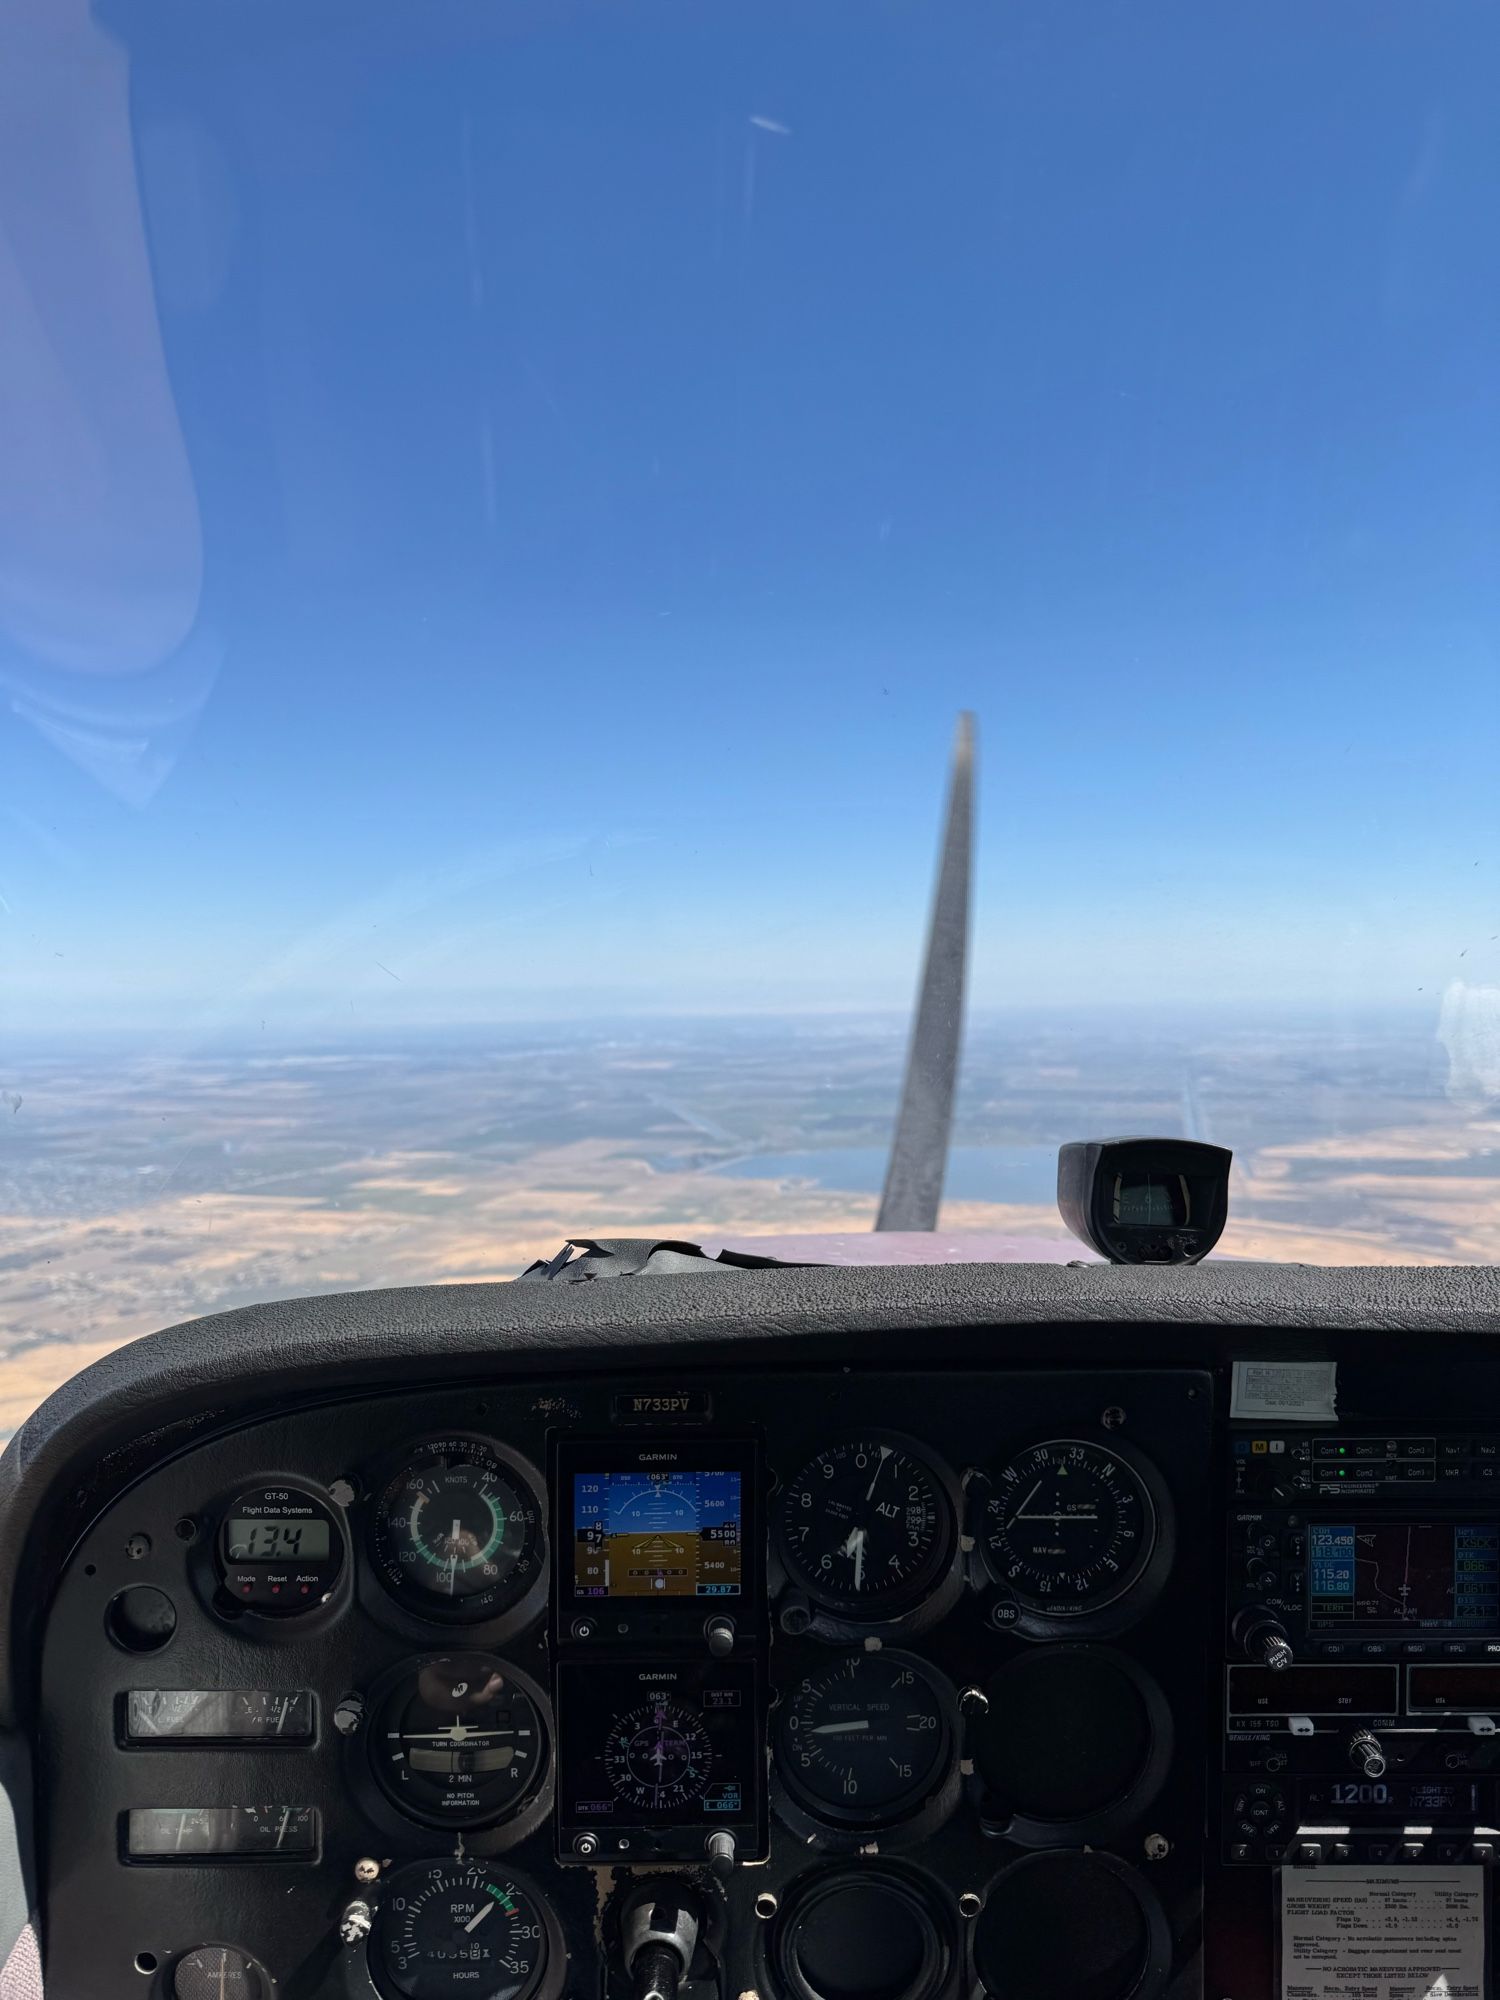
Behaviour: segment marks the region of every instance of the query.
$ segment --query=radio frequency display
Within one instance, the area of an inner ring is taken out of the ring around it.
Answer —
[[[1500,1629],[1500,1523],[1398,1522],[1358,1523],[1309,1523],[1308,1536],[1308,1629],[1317,1633],[1352,1633],[1397,1629],[1483,1633]]]
[[[739,1472],[677,1469],[585,1472],[574,1474],[574,1596],[586,1598],[737,1597],[741,1591],[742,1510]]]

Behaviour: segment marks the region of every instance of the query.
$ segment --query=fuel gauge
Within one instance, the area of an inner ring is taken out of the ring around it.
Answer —
[[[313,1695],[307,1690],[272,1690],[132,1689],[125,1698],[124,1742],[133,1746],[185,1743],[268,1743],[305,1744],[314,1734]]]

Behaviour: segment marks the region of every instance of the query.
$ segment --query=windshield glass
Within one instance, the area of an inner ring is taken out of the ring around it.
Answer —
[[[956,715],[979,718],[968,1018],[941,1231],[1011,1255],[1080,1255],[1054,1207],[1057,1144],[1116,1133],[1189,1134],[1235,1151],[1225,1254],[1359,1262],[1493,1261],[1500,1241],[1500,673],[1497,662],[1500,15],[1481,6],[912,4],[539,4],[18,0],[0,66],[0,1429],[85,1360],[160,1324],[270,1295],[512,1274],[576,1234],[713,1241],[870,1232],[898,1103]]]

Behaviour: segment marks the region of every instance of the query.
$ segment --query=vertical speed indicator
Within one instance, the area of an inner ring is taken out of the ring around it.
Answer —
[[[982,1549],[993,1580],[1023,1609],[1057,1622],[1086,1618],[1120,1602],[1139,1583],[1158,1550],[1160,1511],[1149,1469],[1137,1457],[1092,1441],[1064,1437],[1034,1444],[1010,1460],[995,1476],[983,1516]]]

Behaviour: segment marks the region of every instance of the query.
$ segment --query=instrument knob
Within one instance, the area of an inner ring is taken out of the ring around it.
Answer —
[[[1360,1729],[1351,1736],[1348,1747],[1349,1761],[1364,1778],[1377,1779],[1383,1776],[1387,1769],[1387,1758],[1378,1737],[1369,1729]]]
[[[722,1659],[730,1656],[734,1649],[736,1637],[735,1623],[731,1618],[720,1615],[707,1619],[704,1630],[708,1650],[713,1657]]]
[[[1243,1608],[1236,1616],[1231,1629],[1233,1638],[1249,1660],[1275,1671],[1283,1671],[1294,1663],[1294,1655],[1289,1636],[1277,1616],[1263,1606]]]
[[[362,1898],[355,1898],[347,1904],[339,1921],[338,1932],[341,1941],[346,1945],[355,1945],[369,1936],[373,1922],[373,1914],[370,1904]]]

